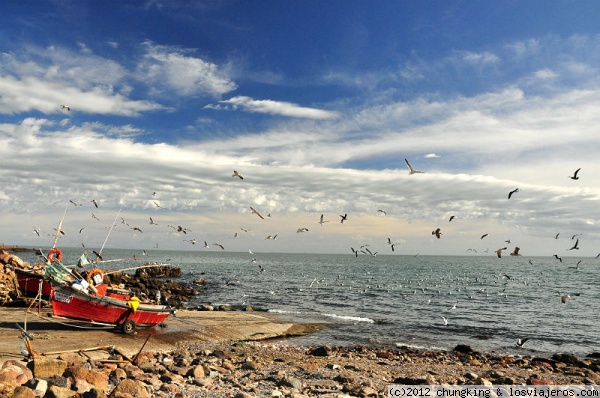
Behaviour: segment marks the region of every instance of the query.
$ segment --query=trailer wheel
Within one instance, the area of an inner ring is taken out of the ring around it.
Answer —
[[[136,326],[134,321],[130,320],[126,320],[121,326],[122,332],[125,334],[130,335],[134,333],[136,329]]]

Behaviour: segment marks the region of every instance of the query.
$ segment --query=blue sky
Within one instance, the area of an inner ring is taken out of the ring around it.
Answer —
[[[1,243],[40,247],[51,246],[53,231],[67,208],[62,246],[100,246],[113,220],[118,221],[108,242],[109,247],[220,250],[218,242],[228,251],[344,253],[366,244],[381,254],[469,254],[492,255],[497,248],[519,246],[524,255],[594,256],[600,252],[598,156],[600,152],[600,33],[597,3],[589,1],[463,1],[282,1],[142,2],[55,1],[38,3],[6,2],[0,5],[0,147],[2,187],[0,191]],[[424,173],[409,175],[405,158]],[[270,216],[263,220],[251,213],[250,206]],[[579,250],[568,250],[579,233]],[[168,225],[188,227],[186,235]],[[581,167],[578,181],[568,178]],[[441,227],[441,240],[430,234]],[[328,223],[317,224],[322,213]],[[393,253],[387,239],[397,243]],[[520,188],[509,201],[507,193]],[[245,179],[231,176],[236,169]],[[349,214],[342,224],[340,214]]]

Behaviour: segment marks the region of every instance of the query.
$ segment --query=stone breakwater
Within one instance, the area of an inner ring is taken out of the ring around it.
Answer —
[[[530,355],[481,354],[459,345],[454,351],[421,351],[406,349],[384,349],[361,347],[293,347],[272,342],[230,343],[183,342],[175,351],[163,353],[142,352],[134,359],[126,358],[116,350],[98,355],[79,353],[69,353],[54,357],[38,357],[28,362],[16,360],[5,361],[0,372],[0,396],[7,397],[284,397],[298,398],[318,396],[323,397],[387,397],[387,385],[394,384],[509,385],[537,385],[600,384],[600,360],[591,357],[580,359],[568,354],[557,354],[549,358]]]

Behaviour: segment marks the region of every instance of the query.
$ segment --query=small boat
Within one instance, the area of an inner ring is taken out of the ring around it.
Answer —
[[[175,312],[174,308],[164,305],[140,302],[138,298],[130,295],[129,291],[118,289],[109,291],[108,285],[103,282],[104,278],[103,272],[96,267],[82,274],[63,265],[61,261],[62,252],[55,248],[48,253],[44,277],[51,284],[50,298],[53,314],[55,316],[118,328],[125,334],[133,334],[137,328],[152,327],[162,322],[171,314]]]
[[[49,280],[45,279],[43,274],[39,274],[32,271],[16,268],[14,270],[17,278],[17,282],[20,290],[25,296],[31,297],[35,297],[40,291],[40,283],[41,285],[41,292],[42,296],[49,297],[51,293],[52,286]]]
[[[53,315],[98,324],[113,325],[126,334],[133,334],[137,328],[152,327],[163,322],[170,314],[174,313],[174,309],[167,306],[140,302],[135,296],[125,300],[99,294],[93,295],[88,293],[85,289],[77,287],[73,285],[54,286],[50,296],[52,305]]]
[[[52,285],[50,280],[46,279],[44,275],[28,270],[15,268],[15,273],[20,291],[27,297],[36,297],[40,290],[40,282],[42,298],[49,298],[52,290]],[[102,283],[94,287],[97,289],[97,294],[104,295],[124,300],[129,300],[132,295],[131,291],[127,289],[123,289]]]

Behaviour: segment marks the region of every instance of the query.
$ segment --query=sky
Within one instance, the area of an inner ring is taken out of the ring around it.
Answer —
[[[595,257],[600,251],[600,24],[600,9],[595,1],[315,1],[142,1],[112,2],[55,0],[44,2],[5,1],[0,6],[0,244],[50,248],[62,219],[59,247],[90,247],[241,252],[348,253],[363,246],[380,255],[495,255],[496,250],[507,246],[503,259],[518,246],[523,256]],[[405,159],[423,173],[410,174]],[[440,239],[431,233],[440,227]]]

